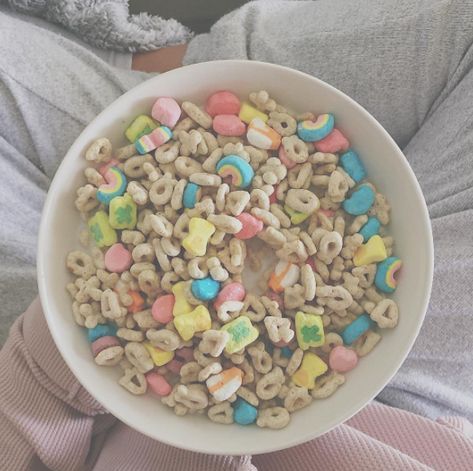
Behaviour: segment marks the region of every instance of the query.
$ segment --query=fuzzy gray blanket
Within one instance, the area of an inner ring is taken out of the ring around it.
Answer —
[[[162,47],[187,42],[192,36],[191,30],[173,19],[165,19],[145,13],[141,13],[137,15],[129,15],[128,0],[0,0],[0,3],[8,3],[13,10],[24,13],[44,18],[51,22],[59,24],[78,35],[85,41],[98,48],[132,52],[154,50]]]

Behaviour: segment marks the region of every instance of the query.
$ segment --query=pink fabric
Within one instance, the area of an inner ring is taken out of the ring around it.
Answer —
[[[299,446],[267,455],[233,457],[198,454],[173,448],[147,438],[118,421],[108,413],[82,388],[64,363],[53,342],[44,319],[39,301],[35,301],[23,316],[18,319],[12,328],[9,339],[0,353],[0,457],[1,469],[18,471],[27,470],[141,470],[191,471],[234,470],[308,470],[442,470],[469,471],[473,469],[473,425],[461,417],[441,417],[437,422],[374,402],[366,407],[351,420],[319,438]]]

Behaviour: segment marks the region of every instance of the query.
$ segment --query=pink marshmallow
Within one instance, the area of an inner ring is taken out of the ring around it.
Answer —
[[[207,100],[205,109],[209,115],[213,117],[217,115],[238,115],[240,110],[241,105],[239,99],[236,95],[231,92],[227,91],[220,91],[211,95]]]
[[[245,298],[246,292],[244,286],[240,283],[236,282],[232,282],[224,286],[218,295],[214,302],[214,306],[216,310],[226,301],[241,301]]]
[[[100,174],[104,177],[108,170],[112,167],[116,167],[120,164],[119,163],[116,159],[113,159],[108,162],[100,166],[98,170]]]
[[[131,266],[132,262],[132,254],[128,251],[124,245],[120,243],[116,243],[109,248],[105,254],[104,259],[105,268],[111,272],[117,273],[121,273],[127,270]]]
[[[154,372],[152,372],[145,375],[147,383],[153,392],[159,396],[166,396],[170,394],[172,387],[167,381],[164,376]]]
[[[289,169],[290,169],[296,166],[297,164],[288,157],[286,151],[285,151],[283,146],[281,145],[279,148],[279,158],[283,164],[285,166]]]
[[[120,343],[117,338],[118,337],[110,336],[103,336],[94,341],[91,345],[91,348],[93,356],[95,357],[102,351],[108,348],[121,345],[120,344]]]
[[[173,320],[173,313],[172,313],[175,301],[175,298],[173,294],[169,294],[158,297],[153,304],[151,309],[153,318],[158,322],[165,324]]]
[[[173,98],[169,97],[161,97],[157,99],[152,108],[151,115],[156,120],[161,124],[166,126],[172,129],[178,121],[181,115],[181,110],[179,105]]]
[[[239,116],[228,114],[222,114],[214,117],[213,122],[213,128],[215,132],[223,136],[239,136],[243,135],[246,131],[246,126],[244,122],[240,120]]]
[[[324,138],[318,141],[313,143],[317,151],[325,153],[334,153],[343,152],[347,151],[350,146],[348,139],[336,128],[334,128],[331,133]]]
[[[343,373],[351,370],[356,367],[358,361],[358,357],[355,351],[351,349],[346,348],[345,346],[340,345],[333,348],[330,353],[329,358],[329,364],[331,369],[337,372]]]
[[[263,230],[264,225],[262,221],[256,218],[252,215],[248,213],[242,213],[236,217],[242,224],[242,228],[239,232],[235,234],[235,237],[242,240],[246,240],[251,238]]]

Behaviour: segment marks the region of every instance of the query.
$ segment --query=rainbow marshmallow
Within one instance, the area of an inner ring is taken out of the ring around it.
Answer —
[[[247,188],[251,183],[254,176],[254,172],[250,164],[240,157],[236,155],[228,155],[219,161],[216,166],[217,173],[223,178],[230,177],[232,185],[233,185],[239,188]]]
[[[302,121],[298,123],[297,129],[297,133],[300,139],[306,142],[315,142],[320,140],[324,138],[329,135],[332,131],[334,127],[335,122],[333,114],[323,114],[318,116],[315,122],[308,120]]]
[[[377,271],[375,277],[375,284],[378,289],[384,292],[389,293],[394,292],[397,286],[397,280],[395,277],[397,273],[402,267],[402,261],[397,257],[388,257],[377,265]]]
[[[172,131],[168,127],[164,126],[160,126],[152,131],[152,132],[139,138],[135,143],[135,147],[138,153],[145,154],[159,147],[169,141],[172,137]]]
[[[110,167],[105,172],[103,176],[106,182],[105,184],[100,185],[96,195],[97,195],[97,200],[106,205],[108,205],[112,199],[118,196],[122,196],[125,192],[127,184],[127,180],[125,175],[119,168],[115,167]]]

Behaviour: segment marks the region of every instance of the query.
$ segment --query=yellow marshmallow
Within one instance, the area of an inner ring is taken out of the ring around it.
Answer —
[[[378,235],[374,235],[364,244],[359,247],[356,252],[353,258],[354,265],[358,267],[358,266],[371,264],[371,263],[380,262],[387,258],[386,249],[382,238]]]
[[[172,293],[174,294],[175,300],[173,311],[173,316],[178,316],[189,313],[193,310],[193,306],[189,303],[186,297],[185,292],[187,288],[187,281],[182,281],[175,284],[172,288]]]
[[[146,349],[150,355],[153,361],[156,366],[161,366],[166,364],[170,362],[174,357],[174,352],[165,351],[153,346],[148,342],[144,342],[143,344]]]
[[[204,256],[206,253],[208,241],[215,231],[215,226],[204,219],[193,217],[189,223],[189,234],[182,240],[182,245],[188,253],[194,256]]]
[[[261,119],[265,123],[268,121],[269,117],[268,115],[260,111],[256,108],[245,102],[241,106],[239,114],[239,118],[244,122],[248,124],[253,120],[251,119],[257,118]]]
[[[211,318],[208,310],[204,305],[199,305],[191,312],[177,316],[174,320],[174,325],[179,334],[184,341],[190,340],[196,332],[200,332],[205,331],[211,328]]]
[[[230,338],[227,343],[225,348],[226,352],[230,354],[240,350],[256,340],[259,334],[258,330],[253,326],[249,318],[245,316],[242,316],[235,319],[222,327],[221,330],[230,333]]]
[[[296,313],[295,320],[295,325],[296,335],[299,347],[303,350],[307,350],[310,347],[318,347],[324,344],[325,340],[322,317],[320,316],[307,314],[300,311]]]
[[[301,366],[292,377],[292,381],[298,386],[303,387],[309,389],[313,389],[315,386],[315,378],[322,375],[329,369],[326,363],[315,354],[307,351],[304,355]]]
[[[109,222],[109,218],[106,212],[102,210],[98,210],[93,217],[88,220],[88,225],[90,234],[92,238],[95,242],[98,247],[107,247],[112,245],[117,242],[117,234],[115,230],[111,227]]]

